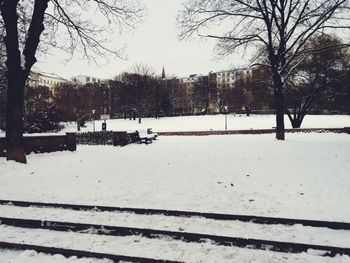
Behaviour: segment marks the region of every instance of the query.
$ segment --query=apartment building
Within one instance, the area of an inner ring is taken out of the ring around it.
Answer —
[[[93,84],[101,85],[105,83],[106,81],[102,79],[93,76],[85,75],[79,75],[72,77],[72,82],[76,85],[81,85],[83,86],[89,84]]]
[[[243,68],[239,69],[230,70],[215,72],[216,76],[216,82],[218,89],[225,88],[234,88],[239,85],[245,80],[249,77],[253,76],[252,75],[253,69],[249,68]]]
[[[31,71],[28,78],[27,83],[28,85],[32,87],[45,86],[51,89],[55,87],[69,82],[68,80],[53,73],[48,73],[35,71]]]

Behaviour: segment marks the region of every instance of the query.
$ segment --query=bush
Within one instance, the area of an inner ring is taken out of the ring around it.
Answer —
[[[43,109],[37,111],[28,116],[27,117],[24,123],[24,131],[27,133],[34,133],[53,132],[57,132],[61,130],[64,126],[62,126],[59,122],[59,118],[54,106],[50,106],[50,107]]]
[[[113,145],[113,132],[111,131],[102,131],[100,132],[92,132],[78,133],[77,136],[77,144],[94,145]]]

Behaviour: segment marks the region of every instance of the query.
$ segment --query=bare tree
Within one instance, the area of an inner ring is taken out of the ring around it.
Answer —
[[[320,51],[311,54],[298,66],[290,79],[287,83],[288,87],[286,91],[286,111],[293,128],[300,128],[305,116],[316,106],[322,107],[322,104],[346,93],[344,89],[350,61],[350,55],[347,49],[341,49],[336,47],[342,45],[341,40],[336,37],[327,35],[323,35],[310,39],[307,44],[311,49]],[[332,49],[327,49],[323,52],[323,47],[336,46]]]
[[[95,55],[100,56],[112,54],[117,57],[121,57],[121,51],[109,48],[104,41],[106,34],[116,29],[120,30],[131,28],[139,22],[143,14],[143,9],[138,0],[94,0],[90,1],[80,0],[31,0],[27,1],[17,0],[0,0],[0,9],[1,13],[0,24],[5,30],[6,35],[4,41],[6,48],[7,81],[8,85],[7,92],[6,127],[7,159],[27,163],[23,146],[23,121],[24,99],[24,87],[32,66],[37,62],[36,55],[39,48],[57,47],[66,50],[72,55],[77,49],[81,50],[85,58],[94,59]],[[20,27],[21,19],[25,19],[24,27]],[[22,14],[29,15],[24,18]],[[95,20],[90,18],[96,16]]]
[[[160,88],[161,83],[160,83],[159,79],[154,76],[154,72],[148,65],[137,64],[132,68],[131,73],[126,72],[122,74],[117,79],[120,81],[119,92],[120,101],[124,107],[134,114],[137,114],[139,123],[141,123],[141,119],[147,114],[151,115],[150,114],[151,111],[154,111],[155,99],[155,91]]]
[[[303,61],[307,54],[314,51],[307,48],[305,44],[312,36],[326,31],[330,31],[350,29],[349,14],[350,0],[344,0],[248,0],[232,0],[228,1],[216,0],[188,0],[178,15],[178,23],[181,28],[180,38],[183,39],[196,34],[201,37],[213,38],[218,40],[217,49],[221,55],[227,55],[247,46],[255,46],[258,50],[257,54],[268,52],[268,62],[265,66],[269,67],[273,80],[276,114],[276,138],[284,141],[284,91],[286,82],[296,66]]]

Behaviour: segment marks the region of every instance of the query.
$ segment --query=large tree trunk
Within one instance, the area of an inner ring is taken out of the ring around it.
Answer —
[[[7,160],[14,160],[22,163],[26,163],[26,160],[23,142],[23,130],[24,98],[25,72],[21,63],[21,55],[19,49],[17,19],[17,6],[18,0],[16,1],[4,1],[1,6],[1,14],[4,20],[6,31],[6,35],[4,40],[6,47],[7,59],[6,63],[7,67],[7,75],[8,85],[7,92],[6,127]]]
[[[281,140],[285,140],[285,135],[284,116],[284,109],[285,111],[284,102],[283,85],[280,79],[276,77],[274,82],[275,88],[275,93],[276,121],[276,139]]]
[[[34,8],[31,23],[27,35],[22,56],[19,49],[18,20],[17,7],[19,0],[3,0],[0,5],[0,9],[6,31],[5,41],[7,58],[6,64],[8,69],[7,73],[8,87],[7,91],[6,130],[7,156],[7,160],[14,160],[22,163],[26,163],[26,159],[23,141],[23,128],[24,106],[24,88],[26,80],[33,65],[36,61],[35,54],[40,40],[40,36],[44,28],[43,23],[45,11],[47,8],[49,0],[35,0]]]
[[[23,80],[23,76],[20,72],[14,73],[9,72],[8,81],[8,87],[6,125],[7,156],[7,160],[14,160],[21,163],[26,163],[26,159],[23,140],[23,126],[24,104],[24,89],[25,83]]]

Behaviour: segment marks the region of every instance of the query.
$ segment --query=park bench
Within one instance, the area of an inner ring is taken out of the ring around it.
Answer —
[[[125,131],[113,132],[113,145],[115,146],[119,145],[120,146],[124,146],[130,143],[142,143],[149,144],[153,142],[159,136],[155,133],[153,133],[151,129],[147,129],[147,132],[141,131],[137,131],[137,130],[134,132],[128,133]]]
[[[146,145],[151,143],[156,139],[158,135],[154,133],[149,132],[145,133],[144,132],[140,132],[136,130],[134,133],[129,133],[129,137],[131,142],[133,143],[138,142],[141,144],[141,143],[145,143]]]

